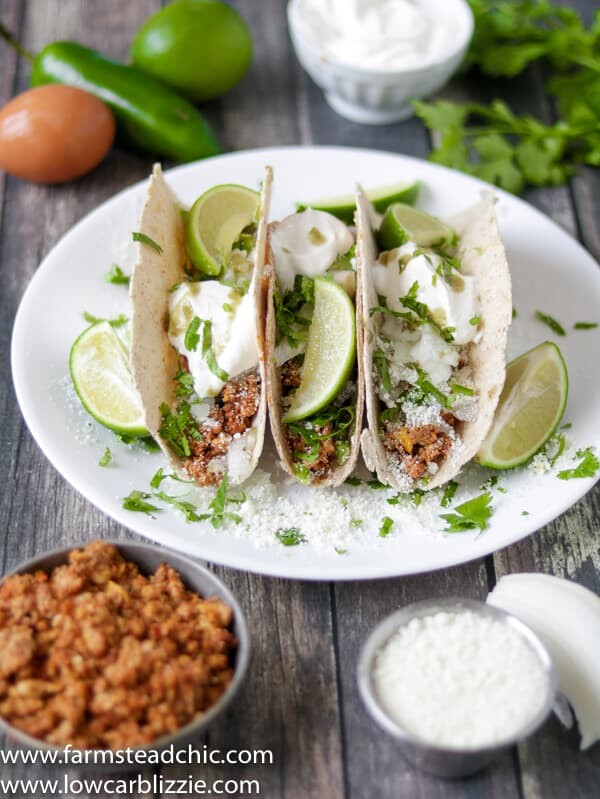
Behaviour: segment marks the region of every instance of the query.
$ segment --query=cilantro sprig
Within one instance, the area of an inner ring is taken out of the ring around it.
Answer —
[[[476,67],[490,76],[516,77],[531,63],[544,59],[556,72],[546,88],[555,98],[561,118],[554,124],[546,124],[530,115],[518,116],[500,99],[488,104],[439,101],[434,103],[414,102],[415,111],[429,129],[439,134],[439,141],[431,156],[432,160],[474,175],[518,194],[527,186],[559,185],[566,181],[579,163],[600,166],[600,25],[598,16],[588,29],[573,9],[555,5],[545,0],[469,0],[475,16],[475,30],[466,62],[467,68]]]
[[[289,528],[280,528],[275,532],[275,536],[283,546],[296,546],[306,542],[307,540],[297,527],[293,527]]]
[[[130,281],[130,276],[125,273],[119,265],[113,263],[110,270],[105,275],[105,280],[110,283],[116,285],[129,285]]]
[[[279,338],[285,338],[294,349],[307,340],[311,319],[304,314],[309,312],[309,308],[314,302],[314,279],[301,275],[296,275],[293,289],[287,291],[282,295],[278,287],[274,292],[274,304],[276,321]]]
[[[132,237],[133,241],[144,244],[150,247],[154,250],[159,254],[163,254],[163,249],[157,242],[147,235],[141,232],[132,232]]]
[[[83,315],[86,322],[90,324],[94,324],[105,321],[109,323],[114,328],[118,328],[128,323],[129,319],[124,314],[120,314],[116,317],[112,318],[98,317],[84,310]]]
[[[535,313],[535,318],[539,321],[545,324],[555,333],[560,336],[565,336],[566,332],[562,324],[557,320],[553,317],[537,309]]]
[[[483,531],[487,528],[489,519],[493,510],[490,506],[492,499],[492,495],[487,491],[482,494],[455,507],[453,513],[441,514],[441,518],[447,522],[447,526],[444,531],[451,533],[462,532],[475,529]]]
[[[590,447],[578,449],[574,458],[580,459],[579,464],[574,469],[563,470],[558,473],[557,477],[562,480],[567,480],[594,477],[600,466],[600,461],[594,452],[594,449],[591,445]]]

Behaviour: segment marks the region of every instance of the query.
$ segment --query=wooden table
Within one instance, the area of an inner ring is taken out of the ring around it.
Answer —
[[[419,599],[457,595],[482,599],[503,573],[534,570],[568,577],[600,593],[600,491],[598,486],[566,514],[529,538],[490,557],[447,570],[401,579],[337,584],[292,582],[214,567],[214,571],[236,592],[249,617],[255,656],[248,681],[233,709],[212,729],[205,742],[212,747],[272,749],[275,758],[272,767],[200,768],[195,773],[204,777],[260,778],[262,797],[294,799],[397,799],[401,797],[520,797],[552,799],[598,797],[600,780],[600,746],[580,754],[578,733],[564,730],[553,717],[536,736],[469,781],[444,782],[422,775],[401,759],[393,742],[374,727],[360,703],[355,683],[355,665],[360,645],[375,623],[395,608]],[[1,568],[5,572],[40,551],[92,537],[136,538],[76,494],[43,456],[24,425],[12,389],[9,360],[10,333],[17,304],[40,261],[69,228],[96,205],[149,174],[152,158],[115,150],[95,172],[72,185],[56,188],[28,185],[0,173],[0,409]],[[221,101],[211,103],[205,110],[227,150],[290,144],[332,144],[376,148],[426,157],[431,146],[426,131],[418,120],[380,128],[357,126],[336,116],[297,63],[287,35],[284,0],[237,0],[236,4],[252,28],[256,42],[253,67],[243,83]],[[119,59],[124,58],[136,28],[161,4],[159,0],[0,0],[0,17],[32,51],[55,39],[76,39]],[[576,237],[600,260],[600,172],[583,169],[568,186],[529,192],[527,198]],[[516,109],[549,117],[552,111],[542,89],[543,74],[536,67],[519,80],[494,84],[472,77],[456,80],[446,96],[479,98],[506,97]],[[0,44],[0,105],[28,86],[29,64]],[[31,776],[31,767],[0,766],[1,777]],[[595,0],[570,2],[591,19]],[[164,776],[186,776],[188,766],[162,768]]]

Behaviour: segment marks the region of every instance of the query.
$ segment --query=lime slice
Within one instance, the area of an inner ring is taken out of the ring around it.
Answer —
[[[415,242],[418,246],[425,247],[447,244],[452,244],[456,238],[456,234],[454,230],[437,218],[403,203],[395,203],[386,210],[381,225],[378,236],[380,245],[383,250],[391,250],[409,241]]]
[[[317,277],[314,282],[314,308],[302,371],[301,383],[294,396],[291,407],[282,420],[286,423],[306,418],[330,403],[344,386],[354,365],[356,357],[356,338],[355,309],[349,297],[341,287],[330,279]]]
[[[401,202],[411,205],[416,201],[419,190],[419,183],[415,181],[411,183],[400,183],[364,192],[379,213],[383,213],[391,204]],[[354,195],[346,195],[338,197],[325,199],[317,201],[298,205],[298,207],[306,206],[332,214],[347,224],[354,224],[354,214],[356,207]]]
[[[568,395],[568,375],[566,365],[559,349],[553,342],[544,342],[514,360],[508,365],[505,384],[500,398],[493,425],[478,453],[477,460],[483,465],[498,469],[509,469],[523,464],[543,446],[554,433],[563,415]]]
[[[144,425],[143,412],[130,370],[126,348],[110,325],[106,320],[95,324],[84,331],[76,340],[71,349],[69,361],[70,372],[75,389],[85,409],[102,425],[120,434],[139,437],[149,435]]]
[[[211,188],[196,200],[187,216],[185,228],[187,253],[195,267],[205,274],[215,276],[221,272],[224,262],[244,228],[257,220],[260,203],[260,194],[241,185],[225,184]]]

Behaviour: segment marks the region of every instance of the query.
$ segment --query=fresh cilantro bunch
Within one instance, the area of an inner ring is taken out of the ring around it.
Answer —
[[[526,186],[561,185],[572,175],[577,164],[600,165],[600,10],[591,26],[587,29],[574,9],[556,6],[544,0],[469,0],[475,16],[475,32],[466,61],[467,68],[476,67],[489,76],[516,77],[532,62],[544,58],[556,71],[548,86],[548,91],[554,97],[560,120],[550,126],[529,115],[517,116],[504,102],[497,100],[488,105],[473,103],[458,104],[442,100],[431,104],[415,101],[415,111],[429,129],[438,133],[438,143],[431,155],[432,160],[474,175],[515,193],[520,193]]]
[[[543,58],[548,59],[555,68],[563,70],[573,64],[584,64],[597,59],[600,39],[600,12],[590,28],[586,28],[577,12],[573,8],[555,5],[545,0],[468,0],[474,15],[475,33],[465,61],[465,68],[476,66],[485,74],[495,77],[514,77],[523,71],[530,62]]]

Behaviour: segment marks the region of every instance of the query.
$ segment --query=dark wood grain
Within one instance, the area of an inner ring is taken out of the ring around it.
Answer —
[[[391,610],[426,597],[457,595],[484,598],[491,581],[508,572],[534,570],[566,576],[600,592],[600,490],[595,490],[566,514],[530,538],[489,558],[444,571],[403,579],[331,585],[284,581],[213,567],[238,596],[250,622],[254,654],[249,677],[237,702],[200,743],[221,749],[262,749],[273,751],[272,766],[163,767],[164,777],[183,777],[191,771],[208,780],[219,777],[256,778],[261,780],[261,794],[272,799],[324,799],[482,797],[545,799],[597,796],[600,752],[578,753],[578,737],[552,721],[517,751],[509,752],[487,771],[469,780],[447,783],[422,775],[402,759],[394,743],[374,726],[361,705],[355,682],[356,657],[370,629]],[[0,175],[0,526],[4,538],[0,553],[2,572],[42,550],[95,537],[137,538],[107,518],[72,490],[45,459],[22,422],[11,385],[9,358],[10,331],[20,297],[42,258],[78,219],[106,198],[148,174],[152,159],[115,149],[99,168],[75,184],[50,189],[26,184]],[[256,41],[253,68],[235,91],[203,108],[227,150],[287,144],[331,144],[375,148],[425,157],[430,146],[424,127],[417,120],[381,127],[362,127],[338,118],[297,62],[288,40],[284,0],[237,0],[233,3],[248,21]],[[32,51],[57,38],[76,39],[123,60],[137,26],[162,3],[155,0],[0,0],[0,17]],[[582,170],[569,187],[531,191],[527,198],[581,240],[599,258],[600,177],[597,170]],[[508,96],[516,109],[551,117],[552,109],[542,92],[542,75],[535,68],[517,82],[488,82],[471,75],[456,81],[444,95],[454,98]],[[0,103],[27,87],[29,66],[0,44]],[[1,767],[2,777],[31,776],[31,769]],[[580,0],[571,3],[589,15],[597,3]]]

